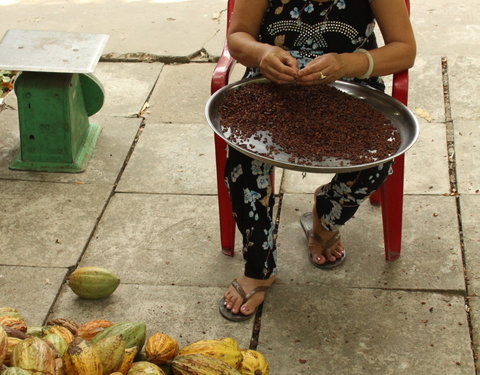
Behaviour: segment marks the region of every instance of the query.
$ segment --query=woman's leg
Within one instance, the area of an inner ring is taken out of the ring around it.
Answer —
[[[322,186],[315,193],[315,203],[313,211],[313,231],[325,240],[334,236],[334,231],[338,230],[340,226],[345,224],[355,213],[362,202],[368,198],[370,194],[377,190],[388,176],[393,162],[388,162],[378,166],[355,172],[336,174],[330,183]],[[332,262],[343,255],[344,249],[341,240],[327,252],[321,246],[313,237],[309,241],[309,247],[315,262],[322,264],[328,261]]]
[[[272,166],[251,158],[229,146],[225,174],[225,180],[228,187],[232,203],[232,207],[238,228],[242,235],[243,241],[243,247],[242,251],[245,262],[245,269],[244,276],[238,279],[239,283],[247,293],[256,287],[262,285],[271,285],[276,271],[276,265],[275,261],[276,255],[273,213],[274,199],[270,178]],[[226,305],[233,313],[237,313],[241,305],[243,313],[247,315],[253,312],[256,306],[263,301],[264,293],[255,294],[249,301],[242,306],[241,299],[235,289],[230,287],[225,294]]]

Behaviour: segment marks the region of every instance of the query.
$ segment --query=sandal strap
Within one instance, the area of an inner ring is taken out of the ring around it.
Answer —
[[[310,237],[311,237],[318,241],[323,249],[326,251],[330,250],[333,246],[337,244],[337,243],[341,238],[339,231],[334,231],[334,233],[335,233],[333,237],[326,241],[323,239],[317,234],[313,232],[313,229],[310,233]]]
[[[234,279],[231,284],[239,294],[242,298],[242,303],[244,303],[252,297],[256,293],[265,291],[270,287],[266,286],[260,286],[255,288],[248,293],[246,293],[242,286],[238,283],[237,279]]]

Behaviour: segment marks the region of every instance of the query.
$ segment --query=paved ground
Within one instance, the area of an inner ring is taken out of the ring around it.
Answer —
[[[478,151],[480,111],[477,90],[480,82],[478,1],[412,1],[412,14],[419,50],[416,66],[411,70],[410,106],[417,114],[422,127],[419,141],[406,156],[405,214],[402,257],[394,263],[384,262],[380,209],[365,204],[343,232],[350,254],[344,266],[332,272],[320,272],[307,262],[304,236],[298,224],[298,214],[309,208],[312,190],[329,176],[279,171],[277,192],[281,206],[278,238],[280,277],[264,305],[259,323],[230,324],[219,316],[216,305],[225,287],[243,268],[240,255],[230,258],[220,254],[217,214],[212,135],[202,112],[209,96],[210,76],[223,42],[226,3],[222,0],[151,1],[103,0],[68,1],[0,0],[0,34],[11,28],[110,33],[105,54],[95,73],[106,88],[106,104],[92,120],[103,129],[87,171],[80,174],[56,174],[12,171],[7,168],[19,146],[16,96],[9,94],[0,121],[0,306],[14,306],[23,313],[29,325],[40,325],[50,317],[68,317],[81,322],[96,318],[145,321],[150,334],[159,330],[176,338],[183,345],[202,338],[235,337],[243,347],[256,346],[270,361],[272,374],[476,374],[480,327],[480,267],[479,242],[480,181]],[[63,282],[72,266],[103,265],[120,275],[122,284],[110,298],[100,301],[79,300]]]

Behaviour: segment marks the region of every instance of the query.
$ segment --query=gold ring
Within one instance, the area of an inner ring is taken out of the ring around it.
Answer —
[[[323,80],[327,78],[327,76],[325,76],[321,71],[320,73],[320,78],[318,79]]]

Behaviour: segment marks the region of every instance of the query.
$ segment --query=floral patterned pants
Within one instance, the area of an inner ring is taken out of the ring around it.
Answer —
[[[243,237],[243,255],[245,263],[245,276],[257,279],[266,279],[276,273],[275,223],[273,216],[274,198],[270,181],[270,174],[273,166],[256,160],[234,149],[229,146],[225,174],[225,179],[231,198],[233,211],[238,228]],[[317,193],[316,202],[316,209],[326,228],[330,230],[335,229],[344,224],[353,216],[362,202],[372,193],[379,188],[390,172],[392,161],[372,168],[346,173],[336,174],[329,184],[322,186]]]

